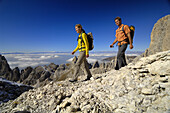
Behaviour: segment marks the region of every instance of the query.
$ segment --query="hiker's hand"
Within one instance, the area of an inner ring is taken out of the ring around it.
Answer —
[[[87,54],[86,57],[87,59],[89,56],[89,54]]]
[[[133,45],[130,45],[130,49],[133,49]]]
[[[75,52],[72,52],[72,54],[73,56]]]
[[[112,43],[110,46],[110,48],[114,47]]]

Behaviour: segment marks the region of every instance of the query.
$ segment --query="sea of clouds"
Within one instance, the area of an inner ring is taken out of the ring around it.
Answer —
[[[54,52],[46,52],[42,53],[2,53],[2,55],[4,55],[8,62],[8,63],[12,69],[16,67],[20,67],[18,68],[23,69],[29,66],[34,67],[41,65],[39,66],[49,65],[50,63],[54,63],[60,65],[60,64],[64,64],[72,61],[74,57],[74,56],[78,56],[78,51],[75,55],[71,55],[71,54],[72,53],[68,52],[63,53],[65,52],[60,53]],[[116,52],[92,52],[91,54],[90,52],[90,57],[88,58],[87,59],[89,63],[94,63],[95,61],[104,62],[101,60],[108,57],[115,56],[116,54]],[[136,55],[142,54],[140,52],[137,52],[133,53],[126,53],[129,55],[133,55],[138,56]]]

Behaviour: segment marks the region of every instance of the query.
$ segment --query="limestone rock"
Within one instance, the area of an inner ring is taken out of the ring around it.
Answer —
[[[97,60],[93,65],[92,68],[98,68],[99,66],[99,64]]]
[[[9,80],[11,79],[11,71],[12,71],[5,57],[1,55],[0,56],[0,76],[5,78]]]
[[[169,40],[170,34],[170,15],[168,15],[158,20],[157,22],[154,26],[152,30],[151,36],[151,40],[150,45],[148,51],[148,55],[151,55],[157,53],[155,52],[160,52],[169,50],[170,48],[170,38]]]
[[[20,82],[24,81],[29,75],[32,71],[33,69],[33,68],[29,66],[30,67],[24,68],[26,69],[21,70]]]
[[[28,89],[32,89],[32,87],[21,84],[20,84],[6,80],[7,79],[0,78],[0,104],[4,102],[8,102],[7,101],[15,99],[19,96],[24,92],[30,90]]]
[[[18,67],[17,67],[13,69],[12,72],[12,76],[11,81],[18,81],[20,78],[20,71]]]

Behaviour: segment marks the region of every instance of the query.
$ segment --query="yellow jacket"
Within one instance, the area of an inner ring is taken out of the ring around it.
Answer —
[[[87,35],[84,33],[81,33],[79,35],[78,44],[76,48],[73,52],[76,52],[77,50],[82,51],[86,51],[86,55],[90,54],[89,53],[89,44],[87,39]],[[81,38],[80,39],[81,35],[82,34],[82,39]],[[83,39],[83,42],[82,40]]]

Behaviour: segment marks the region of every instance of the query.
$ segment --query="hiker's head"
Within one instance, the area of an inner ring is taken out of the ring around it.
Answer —
[[[120,17],[116,17],[115,19],[115,23],[118,27],[119,26],[122,24],[122,21]]]
[[[80,24],[76,24],[75,27],[75,29],[77,33],[81,33],[83,29],[82,30],[82,25]]]

